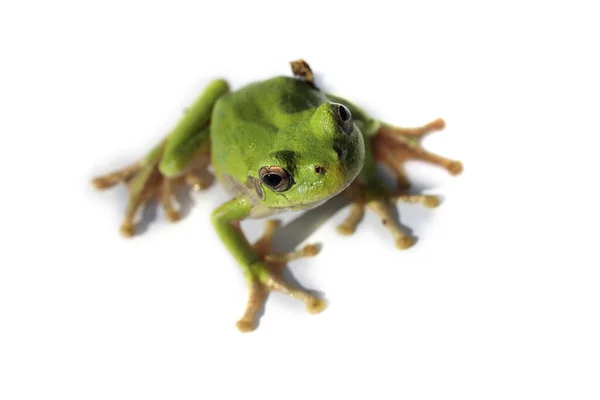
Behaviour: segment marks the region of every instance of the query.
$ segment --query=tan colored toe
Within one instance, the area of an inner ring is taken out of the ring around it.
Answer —
[[[255,330],[256,326],[253,321],[241,319],[236,324],[237,329],[241,332],[244,333],[250,332],[254,330]]]
[[[105,189],[113,185],[109,182],[107,179],[100,177],[92,180],[92,184],[95,189],[100,190]]]
[[[303,249],[303,252],[306,257],[311,257],[316,255],[319,251],[319,246],[318,246],[314,244],[308,244],[310,245],[306,245]]]
[[[440,205],[440,201],[439,197],[435,196],[427,196],[424,200],[422,205],[428,208],[434,208]]]
[[[133,224],[129,223],[123,223],[120,228],[120,232],[122,236],[127,237],[131,237],[133,236],[135,232],[135,228]]]
[[[439,118],[429,124],[429,127],[432,129],[436,130],[440,130],[444,129],[446,125],[445,121],[441,118]]]
[[[339,225],[336,229],[339,234],[346,236],[352,235],[355,231],[355,226],[345,224],[343,225]]]
[[[416,239],[410,236],[403,236],[396,239],[396,246],[397,248],[402,250],[407,249],[414,245]]]
[[[316,298],[314,298],[307,302],[306,303],[306,309],[309,313],[314,314],[320,313],[321,312],[325,309],[326,305],[326,304],[323,300]]]
[[[181,219],[181,215],[178,211],[174,210],[171,210],[166,213],[166,219],[170,222],[175,222],[180,220]]]
[[[453,162],[449,164],[447,168],[450,174],[452,175],[456,175],[460,174],[463,170],[463,164],[459,161],[453,161]]]

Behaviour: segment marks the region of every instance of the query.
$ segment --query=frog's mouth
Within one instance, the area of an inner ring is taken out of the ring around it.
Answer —
[[[309,210],[320,206],[337,196],[345,190],[354,180],[350,180],[347,184],[341,187],[330,195],[324,198],[319,199],[314,201],[296,204],[287,206],[282,208],[287,210],[294,211]]]
[[[299,204],[293,206],[285,207],[285,209],[292,211],[309,210],[317,207],[323,204],[335,196],[332,196],[321,200],[307,203]]]

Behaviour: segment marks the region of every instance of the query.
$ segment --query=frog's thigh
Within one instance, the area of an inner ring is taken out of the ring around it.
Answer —
[[[166,141],[159,167],[161,174],[168,177],[173,177],[179,175],[187,169],[198,156],[198,155],[209,151],[210,147],[210,119],[214,106],[218,99],[229,91],[229,87],[226,81],[222,80],[215,80],[208,85],[203,92],[188,109],[174,129],[169,135]]]

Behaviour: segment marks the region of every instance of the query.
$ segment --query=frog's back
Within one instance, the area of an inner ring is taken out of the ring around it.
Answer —
[[[211,120],[211,156],[213,166],[218,175],[224,173],[237,176],[241,179],[246,172],[246,160],[256,152],[264,153],[276,140],[275,135],[281,128],[295,123],[300,113],[307,110],[316,109],[319,105],[328,100],[324,94],[304,81],[294,78],[282,76],[250,84],[234,92],[229,93],[221,97],[215,105]]]
[[[278,127],[289,124],[289,115],[311,108],[315,108],[327,100],[324,94],[304,81],[292,77],[281,76],[250,84],[234,92],[229,93],[221,97],[216,104],[213,114],[213,123],[217,123],[216,130],[219,131],[221,122],[228,121],[242,121],[255,122],[259,121],[263,123]]]

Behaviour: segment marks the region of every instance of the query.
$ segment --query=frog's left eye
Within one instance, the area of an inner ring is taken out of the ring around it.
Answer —
[[[284,169],[280,167],[274,166],[264,166],[259,171],[259,177],[263,184],[264,184],[272,190],[277,192],[281,192],[287,190],[292,186],[293,180],[289,173]]]
[[[344,132],[349,135],[353,132],[354,126],[352,119],[352,115],[349,109],[345,106],[341,104],[334,104],[336,111],[336,118],[340,126]]]

